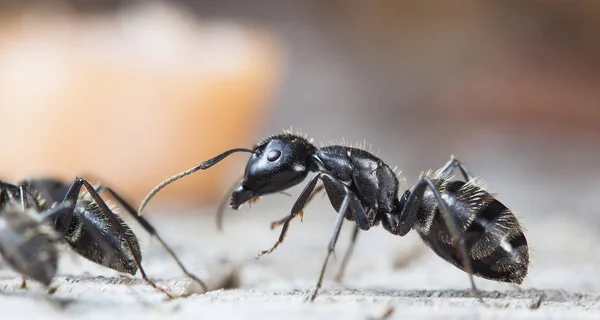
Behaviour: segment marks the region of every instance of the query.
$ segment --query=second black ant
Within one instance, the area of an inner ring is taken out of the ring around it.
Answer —
[[[1,189],[15,198],[19,197],[25,199],[39,212],[45,212],[58,204],[71,203],[71,208],[54,215],[53,227],[73,250],[90,261],[115,270],[133,275],[139,270],[143,278],[149,285],[165,294],[170,298],[175,297],[148,278],[146,273],[141,264],[142,255],[137,238],[131,229],[114,211],[100,195],[103,192],[108,192],[126,212],[136,219],[146,231],[157,239],[186,275],[199,284],[203,290],[207,292],[207,287],[199,278],[188,272],[171,248],[165,243],[156,230],[145,218],[138,216],[132,206],[121,196],[111,188],[103,185],[94,187],[85,179],[79,177],[71,184],[53,178],[41,179],[32,179],[21,182],[19,187],[6,183],[1,183]],[[84,188],[87,193],[81,193]]]
[[[26,289],[26,278],[33,279],[48,288],[57,271],[59,254],[55,244],[65,236],[51,226],[48,220],[60,216],[68,217],[75,207],[74,203],[70,201],[64,201],[54,206],[43,209],[39,207],[40,201],[23,186],[18,186],[0,182],[0,254],[9,265],[23,276],[22,289]],[[91,222],[86,220],[82,223],[91,230],[90,235],[103,250],[110,248],[108,244],[101,235],[93,226]],[[56,288],[50,288],[49,293],[53,293]],[[112,252],[106,255],[112,258]]]

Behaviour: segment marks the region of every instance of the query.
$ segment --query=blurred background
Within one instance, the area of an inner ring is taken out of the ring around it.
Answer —
[[[121,1],[117,0],[3,1],[0,6],[0,151],[1,177],[13,181],[31,176],[52,175],[70,179],[79,174],[108,183],[138,203],[157,182],[229,148],[250,146],[264,136],[289,128],[300,129],[317,141],[341,140],[363,142],[389,164],[401,168],[410,186],[423,170],[441,167],[453,154],[489,183],[489,188],[525,220],[534,215],[564,215],[598,219],[600,139],[600,2],[456,1],[449,2],[397,1]],[[170,186],[155,198],[156,203],[181,203],[214,205],[243,169],[246,158],[240,155]]]
[[[441,167],[453,154],[488,183],[488,188],[519,217],[525,229],[532,256],[531,273],[523,287],[599,292],[600,229],[600,1],[299,1],[72,0],[54,1],[0,0],[0,179],[16,182],[26,177],[55,176],[71,181],[78,174],[111,186],[136,204],[159,182],[233,147],[250,147],[265,136],[291,128],[306,133],[317,142],[340,141],[363,143],[392,167],[398,166],[406,180],[400,187],[409,189],[422,171]],[[289,211],[295,198],[275,194],[237,212],[226,212],[224,233],[217,233],[214,223],[215,206],[243,171],[248,155],[237,154],[208,170],[197,173],[163,189],[145,210],[183,261],[203,279],[218,279],[209,266],[223,272],[222,260],[240,267],[241,288],[291,291],[312,289],[336,215],[325,198],[318,197],[306,210],[303,226],[297,221],[277,253],[256,261],[253,254],[272,245],[280,232],[267,227]],[[343,287],[369,289],[468,289],[465,274],[434,255],[413,232],[400,240],[379,227],[360,236]],[[169,279],[176,273],[166,254],[144,252],[149,274]],[[61,270],[65,274],[80,274],[79,269],[109,276],[114,274],[87,266]],[[507,285],[476,279],[484,290],[510,290]],[[350,228],[344,227],[338,246],[338,257],[347,245]],[[372,300],[361,300],[364,304],[342,305],[351,314]],[[467,298],[464,312],[472,318],[473,306]],[[326,275],[326,288],[334,275]],[[300,186],[289,192],[297,196]]]

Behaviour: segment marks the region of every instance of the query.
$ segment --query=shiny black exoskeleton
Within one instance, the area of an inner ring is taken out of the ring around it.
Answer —
[[[142,203],[140,213],[151,197],[166,185],[188,174],[209,168],[234,152],[247,152],[252,153],[241,182],[231,193],[230,205],[234,209],[261,196],[284,191],[306,179],[310,171],[316,173],[310,180],[294,204],[290,214],[281,220],[274,222],[271,226],[283,225],[279,241],[269,250],[263,251],[259,255],[272,252],[283,240],[292,219],[302,213],[303,208],[317,190],[317,183],[320,179],[332,205],[339,212],[334,231],[316,288],[311,298],[315,298],[320,287],[329,257],[333,251],[344,219],[354,221],[356,225],[352,238],[352,244],[344,259],[339,276],[340,278],[359,230],[366,230],[380,223],[391,234],[403,236],[414,228],[423,240],[436,254],[469,274],[473,291],[478,294],[472,278],[472,274],[493,280],[520,284],[526,276],[529,262],[528,246],[518,221],[511,211],[483,189],[458,160],[452,159],[440,170],[426,174],[410,189],[406,191],[398,198],[398,180],[394,171],[380,159],[368,152],[361,149],[336,145],[317,148],[303,137],[290,133],[286,133],[263,140],[252,149],[232,149],[189,170],[183,172],[168,179],[154,188]],[[451,180],[452,172],[458,168],[467,181]]]
[[[38,211],[47,210],[58,203],[70,202],[74,204],[72,209],[55,216],[53,227],[74,251],[91,261],[114,270],[135,275],[139,269],[144,280],[152,286],[172,298],[170,293],[159,287],[149,279],[141,265],[142,256],[137,238],[131,229],[100,196],[103,191],[107,192],[132,216],[142,225],[144,229],[157,238],[186,274],[196,281],[206,290],[204,283],[186,270],[169,246],[163,241],[154,228],[145,218],[138,216],[132,206],[111,188],[102,185],[94,187],[83,178],[76,178],[72,184],[55,179],[32,179],[21,182],[19,188],[3,182],[3,188],[7,190],[21,190]],[[87,192],[81,193],[83,187]]]

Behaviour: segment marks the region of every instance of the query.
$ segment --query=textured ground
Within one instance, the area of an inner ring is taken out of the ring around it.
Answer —
[[[392,318],[506,318],[563,318],[569,316],[600,318],[600,279],[595,271],[600,264],[597,232],[583,221],[569,219],[561,215],[551,215],[537,223],[527,223],[527,236],[532,248],[533,261],[527,282],[518,290],[510,286],[480,279],[475,280],[485,296],[485,305],[470,297],[466,275],[430,252],[415,234],[403,238],[395,237],[379,228],[360,234],[355,253],[342,284],[337,284],[332,280],[349,238],[349,224],[338,241],[337,260],[332,263],[321,295],[313,304],[304,301],[316,280],[335,217],[325,199],[315,201],[306,211],[304,222],[294,221],[284,244],[271,255],[255,260],[253,255],[273,244],[279,232],[269,230],[269,222],[284,215],[294,199],[283,196],[264,199],[259,203],[238,212],[226,212],[224,233],[215,232],[214,215],[191,214],[191,208],[168,208],[171,218],[154,214],[149,216],[190,270],[209,283],[212,288],[227,286],[238,287],[233,289],[220,289],[204,294],[193,294],[195,289],[168,258],[159,245],[138,231],[145,250],[144,264],[149,274],[163,286],[177,294],[187,293],[187,297],[168,301],[137,278],[121,276],[76,257],[65,249],[59,276],[52,285],[58,288],[52,298],[47,299],[42,289],[32,282],[28,291],[19,290],[20,279],[5,266],[0,271],[0,289],[7,294],[0,298],[1,319],[64,319],[66,315],[73,319],[104,319],[108,316],[131,319],[187,318],[234,319],[304,318],[323,319],[331,318],[364,319],[381,316],[393,309]],[[210,211],[215,209],[205,208],[193,211]],[[154,207],[154,211],[168,210]]]

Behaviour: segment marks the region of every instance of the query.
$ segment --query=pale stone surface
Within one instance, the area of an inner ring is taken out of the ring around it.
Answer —
[[[271,255],[255,261],[254,254],[270,246],[277,237],[279,232],[269,230],[269,222],[284,215],[294,200],[285,196],[274,196],[236,212],[226,212],[224,233],[216,233],[213,215],[205,214],[215,209],[168,208],[172,214],[171,218],[154,214],[149,216],[164,237],[173,247],[188,268],[214,288],[218,286],[236,270],[240,281],[240,289],[218,290],[165,302],[163,296],[144,284],[138,276],[133,280],[92,264],[65,251],[61,262],[60,275],[53,284],[59,287],[53,299],[71,301],[62,311],[46,301],[42,289],[32,282],[28,291],[19,291],[20,279],[4,265],[0,272],[0,289],[8,294],[0,297],[1,319],[106,319],[112,318],[135,319],[296,319],[364,319],[381,315],[392,305],[395,309],[392,318],[503,318],[598,318],[600,314],[600,280],[596,271],[600,263],[600,250],[596,244],[599,237],[595,227],[580,220],[570,220],[568,216],[550,215],[546,218],[527,217],[527,237],[532,249],[533,262],[522,292],[510,286],[481,279],[475,279],[486,298],[487,307],[470,297],[468,280],[465,274],[436,256],[412,233],[403,238],[392,236],[379,227],[360,234],[355,253],[342,284],[333,283],[333,278],[349,238],[349,223],[338,241],[337,260],[332,262],[321,294],[314,304],[305,303],[304,299],[315,284],[335,217],[326,199],[318,199],[307,208],[303,223],[294,220],[285,242]],[[160,246],[136,227],[144,248],[144,264],[149,274],[174,293],[181,294],[187,290],[189,282],[169,259]],[[545,295],[540,308],[532,311],[529,307],[539,299],[542,291]],[[394,269],[394,261],[403,257],[413,259],[404,261],[402,269]],[[153,208],[153,212],[168,211],[166,208]]]

